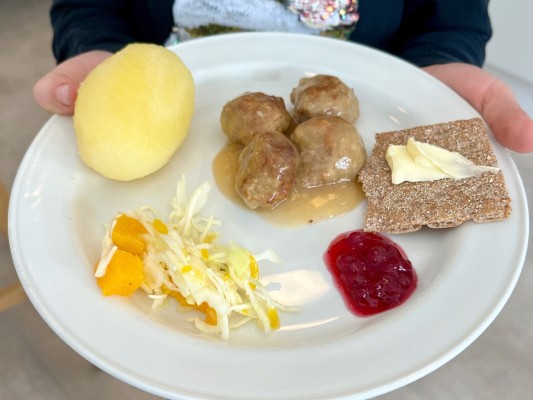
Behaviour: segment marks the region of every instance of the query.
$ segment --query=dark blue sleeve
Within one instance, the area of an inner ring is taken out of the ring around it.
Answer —
[[[132,42],[149,42],[162,44],[170,32],[172,25],[172,0],[156,0],[152,1],[140,0],[54,0],[50,11],[51,21],[54,32],[52,47],[56,60],[60,62],[75,55],[92,50],[104,50],[115,52]]]
[[[392,52],[409,61],[419,66],[457,62],[462,62],[480,66],[485,62],[485,47],[492,33],[488,12],[488,0],[406,0],[401,24],[391,46]]]
[[[462,62],[482,66],[485,56],[485,47],[492,34],[488,13],[488,0],[359,0],[360,19],[350,39],[391,53],[419,66],[456,62]]]
[[[351,39],[389,52],[420,66],[453,62],[464,62],[481,66],[485,57],[485,46],[491,35],[491,28],[488,15],[488,0],[360,0],[361,19]],[[172,0],[54,0],[51,10],[51,18],[54,31],[53,48],[56,59],[60,61],[86,51],[98,49],[115,52],[130,42],[150,42],[162,44],[170,32],[172,25]]]

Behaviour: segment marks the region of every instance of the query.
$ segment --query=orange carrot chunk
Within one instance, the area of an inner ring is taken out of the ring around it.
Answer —
[[[127,252],[122,250],[118,249],[113,256],[108,266],[104,276],[97,278],[97,282],[102,292],[105,296],[114,295],[129,296],[139,288],[143,281],[143,263],[139,256]]]
[[[148,232],[141,222],[132,217],[122,214],[116,220],[112,233],[112,241],[118,248],[127,252],[138,255],[144,253],[146,246],[146,242],[143,237]]]

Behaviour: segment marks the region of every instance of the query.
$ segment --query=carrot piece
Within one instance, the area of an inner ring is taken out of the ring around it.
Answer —
[[[140,287],[143,281],[143,263],[139,256],[127,252],[122,250],[118,249],[113,256],[107,268],[104,276],[97,278],[97,283],[105,296],[114,295],[129,296]]]
[[[120,249],[136,255],[142,254],[146,248],[146,242],[143,237],[148,232],[141,222],[132,217],[122,214],[116,220],[112,233],[112,242]]]
[[[168,234],[168,227],[159,219],[155,219],[152,223],[154,227],[159,233],[164,234]]]
[[[216,311],[205,302],[203,302],[203,303],[196,307],[205,314],[205,322],[208,324],[213,325],[217,325],[217,316]]]

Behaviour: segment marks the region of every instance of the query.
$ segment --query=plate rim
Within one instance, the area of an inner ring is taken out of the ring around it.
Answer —
[[[37,290],[30,283],[30,277],[22,265],[24,258],[20,241],[17,241],[19,234],[16,218],[19,213],[19,204],[16,199],[22,187],[24,175],[28,170],[31,159],[38,152],[40,143],[46,136],[45,132],[59,119],[65,117],[52,116],[39,132],[26,153],[17,173],[11,194],[8,221],[9,231],[10,245],[15,266],[22,284],[35,308],[51,328],[72,348],[92,363],[100,367],[110,374],[139,388],[160,395],[174,397],[177,393],[169,392],[162,387],[158,388],[153,385],[149,387],[117,368],[110,365],[102,365],[101,361],[89,352],[75,344],[40,301],[37,295]],[[423,369],[410,373],[408,377],[399,378],[388,385],[372,389],[360,394],[364,396],[375,396],[396,389],[421,377],[441,366],[461,352],[473,342],[492,322],[504,306],[512,292],[520,275],[525,259],[527,251],[527,238],[529,234],[529,224],[527,202],[524,188],[514,161],[507,151],[510,172],[516,180],[517,188],[520,199],[513,199],[515,203],[519,200],[520,209],[523,214],[521,229],[525,236],[524,240],[526,244],[517,258],[520,267],[516,269],[503,297],[499,299],[491,314],[479,325],[477,330],[469,334],[465,339],[461,340],[459,346],[455,346],[453,351],[445,353],[432,364]],[[267,33],[234,33],[197,40],[227,40],[228,35],[241,37],[250,36],[257,40],[261,37],[272,36],[300,36],[306,40],[331,40],[326,38],[319,38],[311,39],[306,35]],[[358,44],[350,43],[349,46],[359,46],[370,52],[378,52],[410,66],[408,63],[380,51]],[[206,399],[211,398],[195,392],[187,394],[188,398]],[[518,212],[515,208],[513,212]]]

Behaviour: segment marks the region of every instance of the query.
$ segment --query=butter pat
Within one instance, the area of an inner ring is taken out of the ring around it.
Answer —
[[[392,184],[399,184],[406,181],[412,182],[431,181],[448,178],[455,179],[461,179],[478,175],[485,172],[489,172],[494,173],[499,172],[499,168],[490,166],[482,166],[476,165],[471,161],[456,152],[452,152],[437,146],[426,143],[419,142],[410,137],[405,145],[389,145],[385,156],[388,164],[392,172]]]

